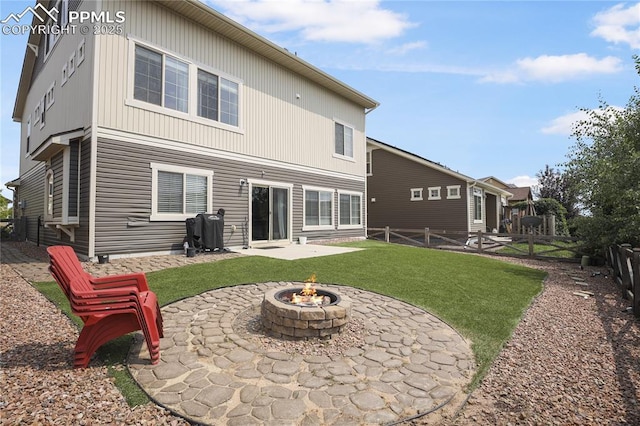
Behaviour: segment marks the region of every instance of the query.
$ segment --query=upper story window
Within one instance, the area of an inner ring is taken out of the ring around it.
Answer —
[[[136,99],[158,105],[162,105],[162,55],[140,46],[136,46],[135,59],[134,97]]]
[[[461,198],[460,189],[460,185],[455,185],[453,186],[447,186],[447,199],[457,199]]]
[[[177,111],[179,116],[208,124],[218,123],[236,128],[240,127],[240,83],[204,69],[183,58],[179,58],[154,48],[150,48],[133,42],[134,50],[133,90],[132,96],[134,101],[141,101],[146,104],[132,102],[137,106],[172,115],[171,111]]]
[[[188,87],[189,65],[169,56],[165,57],[164,104],[165,107],[184,112],[188,112]]]
[[[431,200],[437,200],[441,199],[441,187],[429,187],[428,190],[428,199]]]
[[[31,127],[31,116],[30,114],[27,120],[27,124],[26,141],[26,152],[29,153],[30,151],[30,147]]]
[[[372,175],[372,151],[367,151],[366,154],[366,174],[368,175]]]
[[[304,188],[304,228],[319,227],[333,228],[333,203],[334,191],[327,189]]]
[[[61,34],[62,34],[61,29],[66,28],[68,24],[68,0],[57,0],[49,10],[50,17],[46,24],[49,29],[44,39],[44,45],[45,57],[49,55],[49,54],[57,42]]]
[[[410,200],[413,201],[419,201],[423,200],[423,188],[413,188],[410,190],[411,196]]]
[[[335,153],[342,156],[353,158],[353,129],[345,125],[335,122]]]
[[[238,126],[239,85],[236,83],[198,68],[198,116],[217,121],[234,126]]]

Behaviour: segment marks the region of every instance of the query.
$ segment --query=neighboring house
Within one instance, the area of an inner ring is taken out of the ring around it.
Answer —
[[[20,177],[10,183],[19,201],[15,217],[27,217],[27,239],[45,244],[71,244],[79,254],[92,258],[101,255],[127,256],[181,250],[186,232],[185,220],[203,212],[213,213],[225,208],[224,246],[235,247],[290,243],[305,235],[310,239],[365,236],[365,113],[379,106],[377,102],[196,0],[148,1],[104,1],[58,0],[43,3],[50,12],[54,5],[60,13],[49,20],[63,25],[72,24],[70,12],[84,11],[123,22],[93,27],[88,34],[30,34],[12,118],[22,124]],[[104,33],[93,36],[94,27]]]
[[[485,178],[479,179],[492,185],[507,190],[514,195],[508,199],[508,205],[505,210],[505,219],[513,220],[516,217],[521,217],[527,215],[536,215],[533,200],[533,195],[531,187],[518,187],[512,184],[506,183],[492,176],[490,176]],[[516,205],[522,205],[520,204],[526,201],[526,208],[516,207]]]
[[[431,229],[461,232],[489,231],[498,230],[510,192],[461,174],[439,164],[411,153],[376,140],[367,137],[367,201],[368,227],[379,228],[387,226],[405,229],[422,229],[426,227]]]

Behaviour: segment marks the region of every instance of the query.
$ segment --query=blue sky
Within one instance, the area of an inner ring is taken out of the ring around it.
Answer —
[[[522,186],[536,184],[535,175],[547,165],[556,167],[564,161],[574,141],[570,136],[572,124],[581,118],[579,108],[596,109],[601,98],[613,106],[624,107],[640,81],[631,56],[640,51],[640,3],[601,1],[469,1],[267,0],[233,1],[204,0],[207,4],[310,63],[378,101],[381,105],[367,116],[367,135],[434,161],[473,178],[491,176]],[[1,34],[1,43],[1,184],[18,177],[19,126],[11,117],[27,37]],[[20,11],[35,2],[1,0],[0,17]]]

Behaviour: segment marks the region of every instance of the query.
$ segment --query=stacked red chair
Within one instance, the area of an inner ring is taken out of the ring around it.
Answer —
[[[50,260],[49,270],[69,301],[73,313],[81,318],[84,324],[75,347],[74,367],[83,369],[87,366],[96,350],[105,343],[116,338],[138,330],[142,331],[148,348],[152,364],[156,364],[160,357],[159,341],[163,334],[162,317],[155,293],[150,290],[144,273],[137,273],[96,278],[85,272],[72,247],[68,246],[52,246],[47,249]]]

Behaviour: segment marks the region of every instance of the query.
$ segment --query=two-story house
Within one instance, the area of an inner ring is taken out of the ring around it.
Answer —
[[[368,226],[372,228],[381,228],[386,226],[403,229],[420,229],[427,228],[455,232],[498,231],[500,224],[503,219],[508,198],[512,196],[509,191],[491,184],[462,174],[440,164],[404,150],[371,138],[367,138],[367,204]]]
[[[38,2],[53,14],[47,25],[68,26],[67,32],[29,35],[13,116],[22,126],[19,178],[12,182],[18,202],[16,217],[26,217],[28,239],[46,244],[72,244],[78,253],[90,258],[100,255],[125,256],[181,250],[185,233],[185,220],[200,213],[225,209],[224,246],[235,247],[294,242],[300,235],[310,238],[365,237],[365,114],[378,106],[377,102],[197,0],[117,1],[52,0]],[[91,16],[91,22],[80,23],[78,16]]]

